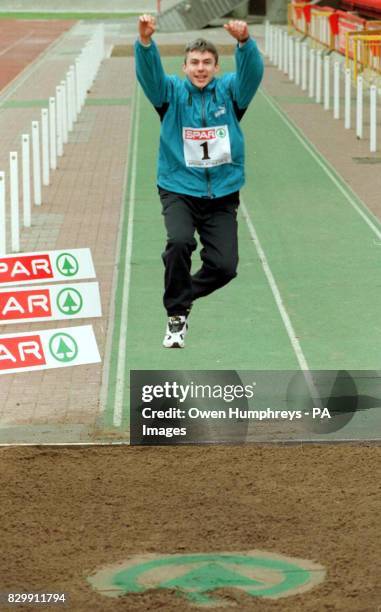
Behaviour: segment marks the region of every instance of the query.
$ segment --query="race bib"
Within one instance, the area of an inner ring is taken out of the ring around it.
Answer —
[[[231,151],[229,133],[227,124],[221,126],[198,128],[183,128],[184,156],[187,167],[198,167],[205,168],[217,166],[231,162]]]

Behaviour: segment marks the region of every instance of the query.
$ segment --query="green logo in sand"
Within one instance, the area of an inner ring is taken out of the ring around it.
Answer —
[[[116,566],[105,568],[89,579],[93,586],[106,595],[113,596],[130,593],[141,593],[150,589],[164,589],[175,590],[197,607],[209,607],[225,605],[230,603],[212,591],[227,588],[240,590],[253,597],[262,597],[275,599],[308,590],[324,579],[325,571],[323,567],[306,560],[291,558],[261,551],[250,551],[239,553],[226,552],[222,553],[176,555],[148,555],[136,556]]]

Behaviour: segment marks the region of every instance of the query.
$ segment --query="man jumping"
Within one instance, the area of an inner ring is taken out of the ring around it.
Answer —
[[[168,315],[168,320],[163,346],[167,348],[182,348],[188,326],[187,319],[193,302],[223,286],[235,277],[238,262],[237,211],[239,204],[239,191],[244,183],[244,139],[239,123],[256,91],[263,76],[263,62],[255,41],[250,37],[247,24],[243,21],[231,21],[223,27],[238,43],[235,53],[236,71],[216,78],[219,69],[218,52],[214,44],[200,37],[186,46],[183,68],[186,79],[166,75],[162,66],[158,48],[152,38],[156,27],[154,17],[144,14],[139,19],[139,37],[135,45],[135,53],[137,77],[146,95],[160,116],[161,128],[157,183],[167,232],[167,243],[163,258],[165,269],[165,288],[163,301]],[[195,230],[199,235],[202,248],[200,254],[203,266],[191,276],[191,254],[196,249]]]

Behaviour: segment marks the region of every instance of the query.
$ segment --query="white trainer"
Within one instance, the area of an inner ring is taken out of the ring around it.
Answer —
[[[163,342],[163,346],[166,348],[184,348],[185,342],[185,336],[188,328],[187,319],[186,315],[178,315],[176,316],[170,316],[168,319],[167,326]]]

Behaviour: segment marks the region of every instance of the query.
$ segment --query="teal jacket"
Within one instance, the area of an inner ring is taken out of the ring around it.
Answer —
[[[154,41],[147,47],[136,41],[135,52],[137,77],[147,97],[160,115],[161,127],[157,180],[158,186],[169,191],[199,197],[220,197],[239,190],[244,185],[244,139],[239,123],[259,85],[263,74],[263,60],[254,40],[250,39],[244,44],[237,47],[235,52],[236,72],[224,74],[221,78],[215,78],[203,89],[196,88],[188,78],[182,79],[175,75],[167,76],[163,69],[158,49]]]

